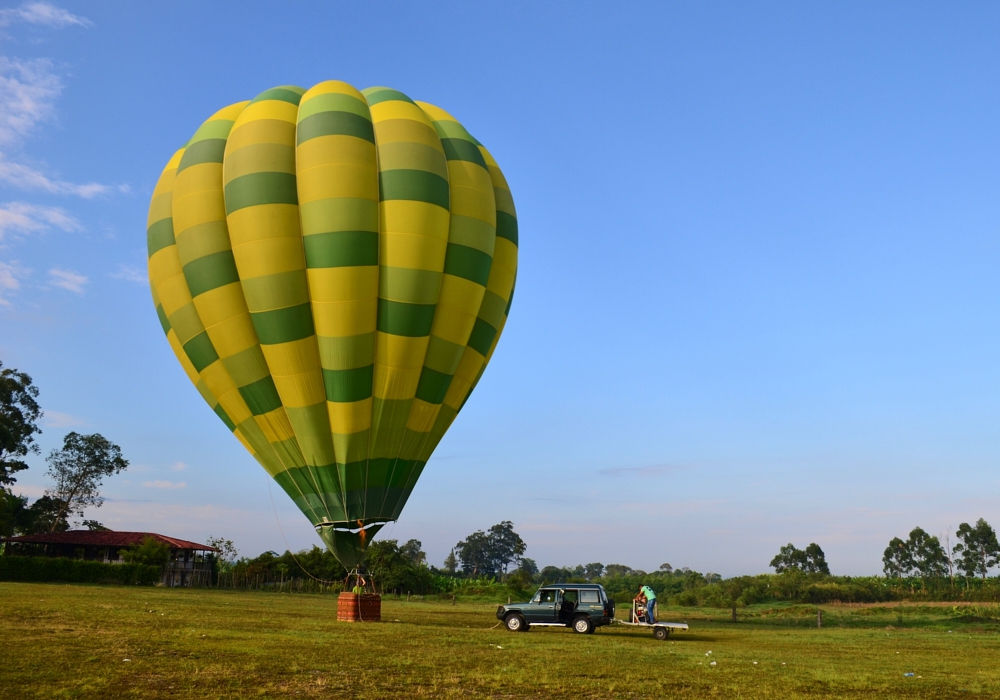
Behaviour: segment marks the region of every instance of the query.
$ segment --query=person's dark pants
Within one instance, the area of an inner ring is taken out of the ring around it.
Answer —
[[[655,599],[647,600],[646,607],[646,619],[649,624],[653,624],[656,622],[655,617],[654,611],[655,605]]]

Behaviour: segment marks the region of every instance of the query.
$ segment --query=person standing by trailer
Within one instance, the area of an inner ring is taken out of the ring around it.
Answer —
[[[653,625],[656,621],[655,616],[656,592],[647,585],[642,585],[639,590],[639,593],[636,599],[645,603],[646,613],[646,622]]]

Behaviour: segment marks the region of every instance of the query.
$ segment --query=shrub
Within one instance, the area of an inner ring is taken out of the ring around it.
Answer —
[[[35,582],[104,583],[132,585],[151,585],[159,582],[161,574],[160,567],[135,563],[131,564],[106,564],[102,562],[56,557],[2,556],[0,560],[0,580],[6,581]]]

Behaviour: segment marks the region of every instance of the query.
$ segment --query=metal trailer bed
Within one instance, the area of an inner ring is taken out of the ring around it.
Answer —
[[[676,631],[686,631],[690,628],[686,623],[658,622],[652,624],[640,621],[638,602],[634,601],[631,610],[630,621],[620,620],[614,619],[613,623],[634,627],[643,627],[652,629],[654,638],[661,641],[666,640],[671,632]]]

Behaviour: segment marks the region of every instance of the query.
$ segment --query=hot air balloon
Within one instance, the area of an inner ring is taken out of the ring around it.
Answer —
[[[349,570],[360,564],[367,544],[383,525],[397,519],[427,461],[478,382],[495,349],[509,312],[516,276],[518,235],[514,203],[504,176],[490,153],[450,113],[383,86],[359,91],[345,82],[327,81],[310,89],[282,85],[215,112],[167,162],[151,198],[147,229],[149,276],[156,311],[169,343],[190,380],[215,413],[312,522],[323,541]]]

